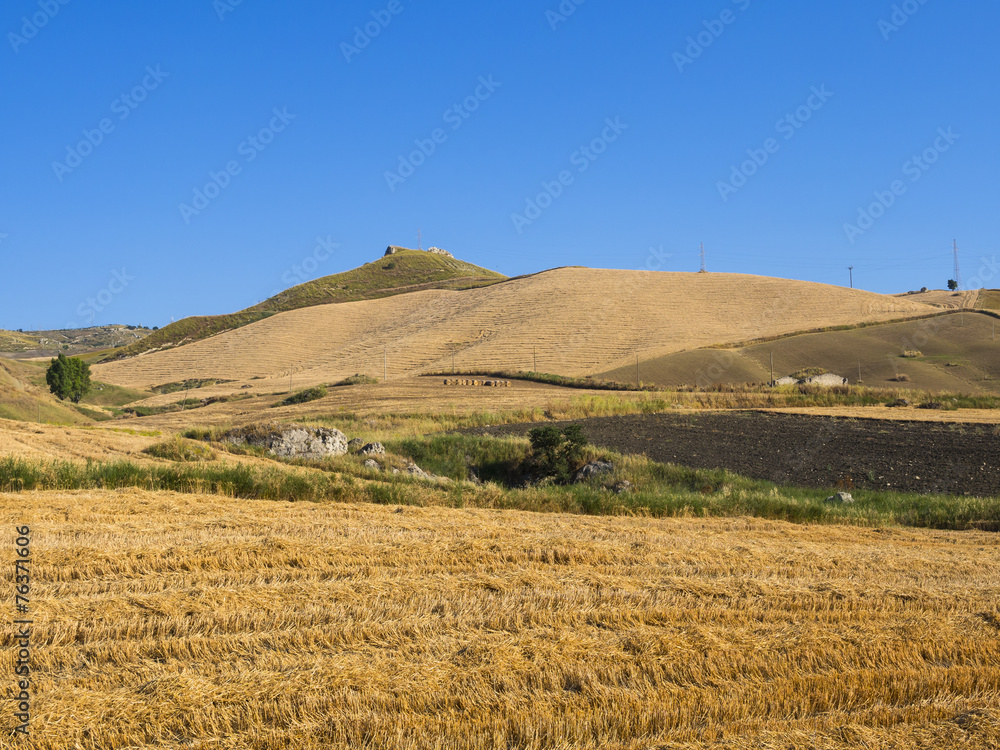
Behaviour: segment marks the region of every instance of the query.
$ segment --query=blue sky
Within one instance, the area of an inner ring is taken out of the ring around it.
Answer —
[[[998,93],[1000,5],[982,0],[775,2],[730,0],[604,2],[593,0],[450,4],[405,0],[277,3],[260,0],[175,0],[170,3],[88,3],[81,0],[8,0],[0,13],[0,165],[1,327],[31,329],[117,322],[160,326],[188,315],[230,312],[251,305],[294,282],[347,270],[374,259],[390,244],[435,246],[511,276],[563,265],[696,272],[699,243],[705,243],[709,271],[751,273],[847,285],[852,265],[855,287],[888,293],[945,285],[952,274],[952,239],[959,239],[963,281],[998,288]]]

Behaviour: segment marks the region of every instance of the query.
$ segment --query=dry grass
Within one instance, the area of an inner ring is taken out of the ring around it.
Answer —
[[[4,528],[30,523],[34,564],[33,741],[18,746],[37,748],[654,748],[983,748],[1000,746],[999,546],[996,534],[802,526],[753,520],[593,518],[492,511],[250,502],[215,497],[129,491],[0,495]],[[3,633],[0,672],[12,674],[14,653],[8,632]]]
[[[691,274],[563,268],[470,291],[424,291],[382,299],[318,306],[282,313],[248,326],[175,349],[94,367],[94,378],[119,385],[139,388],[189,378],[220,378],[271,390],[287,387],[291,375],[296,389],[336,381],[355,373],[382,377],[385,351],[390,379],[423,371],[448,371],[454,366],[464,370],[532,369],[566,375],[583,375],[631,362],[637,350],[645,358],[702,346],[753,339],[826,326],[888,320],[927,314],[934,309],[906,299],[806,282],[732,274]]]

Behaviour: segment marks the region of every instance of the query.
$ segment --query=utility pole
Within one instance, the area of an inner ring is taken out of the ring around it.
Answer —
[[[636,381],[637,389],[640,385],[639,374],[639,356],[636,351]]]
[[[533,345],[533,372],[537,372],[537,359],[536,346]]]
[[[422,250],[422,235],[421,230],[418,226],[418,249]]]
[[[453,364],[453,374],[457,373],[456,372],[455,363],[455,356],[454,351],[452,356]]]
[[[705,258],[704,244],[701,242],[700,249],[700,273],[707,273]]]
[[[774,384],[773,360],[773,350],[770,354],[770,385],[773,386]]]
[[[387,347],[384,347],[384,374],[383,379],[385,383],[387,380]]]
[[[862,369],[860,359],[858,361],[858,383],[862,382]]]
[[[849,269],[850,277],[850,288],[854,289],[853,288],[853,266],[849,266],[848,269]]]
[[[959,263],[959,260],[957,244],[957,238],[954,242],[954,279],[956,282],[956,289],[961,290],[962,286]]]

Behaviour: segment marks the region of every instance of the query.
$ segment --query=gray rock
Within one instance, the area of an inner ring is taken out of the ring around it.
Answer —
[[[614,484],[610,489],[616,494],[620,494],[632,491],[633,487],[632,483],[627,480],[623,480]]]
[[[851,494],[846,492],[839,492],[834,495],[826,498],[825,502],[832,503],[854,503],[854,500]]]
[[[347,454],[347,439],[343,433],[335,429],[306,427],[299,425],[264,424],[266,425],[253,425],[233,430],[223,437],[223,441],[236,445],[246,445],[263,448],[273,455],[283,457],[314,459]]]
[[[365,468],[373,469],[379,471],[382,467],[378,462],[373,459],[367,459],[364,463]]]
[[[359,438],[353,438],[348,443],[348,450],[351,452],[356,452],[360,450],[365,444],[363,440]]]
[[[362,455],[384,455],[386,451],[383,445],[378,442],[375,442],[364,445],[359,452]]]
[[[612,463],[605,461],[596,461],[587,464],[575,472],[572,479],[574,483],[582,482],[591,477],[601,474],[613,472],[614,468]]]

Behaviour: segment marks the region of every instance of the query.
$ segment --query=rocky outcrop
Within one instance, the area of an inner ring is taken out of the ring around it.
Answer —
[[[826,498],[825,502],[832,503],[854,503],[854,500],[851,494],[846,492],[839,492],[834,495]]]
[[[386,451],[383,445],[379,442],[373,442],[365,445],[360,449],[359,454],[364,455],[384,455]]]
[[[614,467],[612,463],[605,461],[597,461],[586,464],[574,473],[572,480],[575,483],[581,482],[600,474],[609,473],[613,471]]]
[[[273,455],[281,457],[316,459],[347,454],[348,448],[347,437],[337,429],[307,427],[299,425],[262,424],[233,429],[223,437],[223,441],[231,444],[263,448]]]

